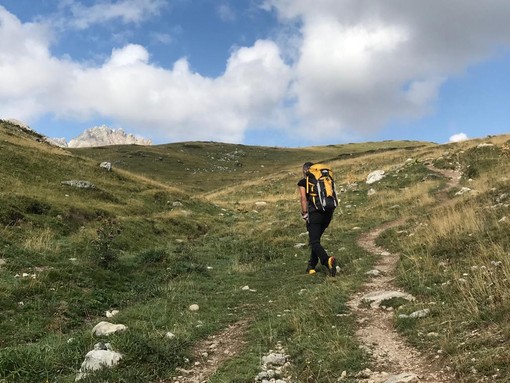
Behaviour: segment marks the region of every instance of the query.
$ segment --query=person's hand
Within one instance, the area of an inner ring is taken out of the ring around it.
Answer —
[[[303,220],[307,221],[308,219],[308,212],[304,212],[306,213],[301,213],[301,216]]]

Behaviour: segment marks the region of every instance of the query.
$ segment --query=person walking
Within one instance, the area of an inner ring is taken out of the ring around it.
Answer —
[[[328,269],[331,276],[336,276],[337,268],[336,270],[337,263],[335,257],[329,255],[320,243],[322,235],[331,222],[333,214],[333,210],[319,210],[311,203],[309,193],[307,193],[307,172],[313,164],[312,162],[307,162],[302,166],[303,174],[303,178],[299,180],[297,184],[299,188],[301,211],[301,218],[306,221],[306,226],[309,237],[309,245],[311,249],[311,253],[306,272],[309,274],[316,274],[315,269],[319,261]]]

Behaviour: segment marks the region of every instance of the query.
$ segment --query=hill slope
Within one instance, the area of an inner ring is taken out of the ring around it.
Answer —
[[[146,147],[130,146],[65,150],[40,142],[40,136],[4,122],[0,124],[0,332],[0,382],[73,382],[86,353],[101,341],[123,356],[117,368],[103,370],[82,381],[151,382],[172,381],[172,377],[190,375],[214,359],[214,347],[194,355],[207,338],[235,324],[240,341],[233,339],[228,356],[210,372],[209,382],[248,382],[260,373],[260,356],[282,346],[290,357],[286,381],[313,382],[359,381],[365,367],[381,373],[385,367],[373,364],[369,352],[361,347],[355,334],[360,325],[348,305],[349,298],[359,290],[378,257],[357,245],[359,236],[385,222],[401,219],[403,224],[383,233],[377,243],[401,255],[396,282],[415,296],[415,302],[391,302],[397,315],[428,307],[433,314],[416,321],[396,316],[395,325],[417,349],[436,355],[439,366],[450,369],[458,382],[508,381],[508,291],[509,211],[508,137],[494,137],[486,141],[494,145],[478,147],[482,140],[441,146],[427,143],[393,142],[340,145],[295,150],[197,142]],[[327,160],[335,167],[338,185],[343,189],[341,204],[323,240],[329,252],[338,258],[343,271],[334,280],[321,271],[313,278],[303,273],[307,258],[306,234],[300,218],[295,184],[303,161]],[[441,193],[448,180],[428,170],[427,162],[443,168],[454,167],[464,172],[459,187],[445,195]],[[128,330],[108,336],[91,335],[92,328],[101,320],[126,325]],[[384,169],[387,177],[372,186],[364,183],[369,172]],[[83,189],[61,183],[73,180],[87,181],[96,187]],[[114,164],[111,172],[98,166],[103,160]],[[116,317],[106,318],[106,310],[120,310]],[[476,191],[455,195],[464,186]],[[191,304],[198,304],[198,311],[188,310]],[[435,210],[439,200],[449,202]]]

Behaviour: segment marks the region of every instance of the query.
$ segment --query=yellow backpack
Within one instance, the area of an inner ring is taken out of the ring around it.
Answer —
[[[325,164],[313,164],[306,173],[306,190],[311,205],[315,210],[332,211],[338,206],[338,201],[333,174],[331,167]]]

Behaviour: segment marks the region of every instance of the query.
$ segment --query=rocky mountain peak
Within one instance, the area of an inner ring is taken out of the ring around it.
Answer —
[[[112,129],[104,125],[100,125],[86,130],[76,138],[70,140],[67,146],[71,148],[77,148],[101,146],[116,145],[127,145],[131,144],[142,145],[152,145],[152,140],[136,136],[132,134],[127,134],[122,128],[116,129]]]

